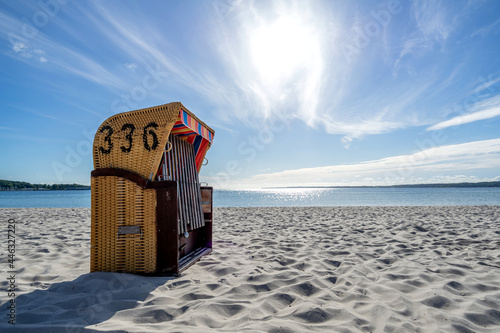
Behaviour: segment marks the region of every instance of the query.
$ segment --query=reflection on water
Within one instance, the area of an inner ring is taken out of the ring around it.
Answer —
[[[220,190],[214,192],[214,205],[221,207],[262,207],[285,206],[436,206],[467,205],[500,205],[500,188],[285,188],[281,189],[243,190],[236,191],[232,190]]]
[[[500,188],[284,188],[280,189],[242,190],[214,190],[214,207],[262,207],[285,206],[436,206],[467,205],[500,205]],[[79,191],[43,191],[21,192],[0,192],[0,207],[90,207],[90,190],[81,190]]]

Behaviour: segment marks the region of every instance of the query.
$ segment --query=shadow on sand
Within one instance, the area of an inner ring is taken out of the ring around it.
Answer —
[[[135,308],[141,303],[147,301],[148,296],[155,290],[176,277],[152,277],[120,273],[96,272],[82,275],[73,281],[65,281],[53,284],[47,289],[41,289],[16,297],[15,302],[15,311],[16,317],[15,326],[8,323],[9,317],[3,314],[0,324],[0,331],[31,332],[93,332],[92,326],[103,322],[114,316],[117,312]],[[10,302],[6,302],[0,305],[2,314],[8,313]]]

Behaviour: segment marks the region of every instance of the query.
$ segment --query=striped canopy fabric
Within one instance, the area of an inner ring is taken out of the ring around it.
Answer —
[[[179,116],[170,133],[179,137],[185,140],[189,143],[193,145],[195,154],[195,159],[197,171],[200,171],[204,158],[213,141],[214,134],[213,131],[200,121],[191,113],[184,109],[180,109]]]

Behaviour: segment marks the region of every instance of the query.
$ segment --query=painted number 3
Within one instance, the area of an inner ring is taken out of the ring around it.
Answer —
[[[143,144],[145,149],[149,151],[157,149],[159,143],[157,135],[155,131],[158,127],[158,126],[155,122],[151,122],[143,128]],[[120,133],[125,133],[124,138],[127,144],[120,146],[121,151],[125,153],[129,153],[132,149],[133,145],[133,135],[136,129],[134,124],[127,123],[122,126]],[[106,133],[104,138],[104,142],[106,147],[102,146],[99,147],[99,151],[103,154],[109,154],[112,150],[114,145],[112,140],[112,136],[114,132],[113,128],[108,125],[102,127],[99,131],[101,133]]]

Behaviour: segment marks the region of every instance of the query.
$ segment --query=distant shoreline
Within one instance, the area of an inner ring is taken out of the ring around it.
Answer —
[[[443,183],[421,184],[384,185],[374,186],[363,185],[357,186],[350,186],[346,185],[342,186],[297,186],[275,187],[263,187],[260,189],[303,189],[307,188],[320,189],[361,188],[359,189],[378,188],[475,188],[484,187],[488,188],[495,187],[500,187],[500,181],[493,181],[489,182],[480,182],[472,183],[468,182],[456,183]],[[54,184],[50,185],[46,184],[34,184],[18,181],[14,181],[0,180],[0,191],[50,191],[73,190],[91,190],[90,186],[78,184]]]
[[[1,187],[0,192],[24,192],[41,191],[45,192],[56,191],[72,191],[91,190],[90,186],[83,188],[62,188],[58,189],[42,188],[32,188],[12,189],[8,189],[2,188]]]
[[[392,185],[368,186],[329,186],[299,186],[277,187],[264,187],[261,189],[290,189],[299,188],[297,189],[310,188],[324,189],[333,188],[463,188],[486,187],[500,187],[500,181],[492,181],[492,182],[462,183],[445,183],[423,184],[414,184]]]
[[[90,190],[90,186],[83,185],[74,183],[72,184],[33,184],[26,182],[20,181],[16,181],[4,180],[0,179],[0,191],[48,191],[71,190]]]

